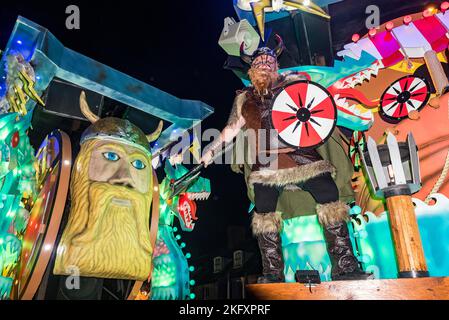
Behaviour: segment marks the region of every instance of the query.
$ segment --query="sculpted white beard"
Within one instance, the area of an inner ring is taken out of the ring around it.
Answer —
[[[151,262],[152,249],[149,238],[149,208],[148,201],[144,196],[128,190],[122,187],[116,187],[103,183],[94,182],[89,187],[88,195],[89,199],[89,220],[85,231],[72,239],[71,257],[76,259],[72,265],[79,266],[81,270],[91,270],[107,278],[126,278],[137,274],[148,275]],[[129,199],[131,202],[130,206],[118,205],[113,202],[113,198],[124,199]]]

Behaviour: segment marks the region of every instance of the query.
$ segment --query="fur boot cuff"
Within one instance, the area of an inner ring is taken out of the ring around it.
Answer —
[[[282,218],[280,213],[275,213],[259,214],[254,212],[251,225],[253,233],[256,236],[261,234],[274,233],[279,233],[282,229]]]
[[[273,170],[263,169],[259,171],[253,171],[250,175],[248,181],[249,185],[260,184],[274,186],[278,186],[295,185],[325,173],[330,173],[335,177],[335,167],[329,161],[321,160],[312,163],[298,166],[292,168]]]
[[[325,204],[317,204],[317,211],[318,217],[320,224],[324,226],[337,224],[349,220],[349,207],[344,203],[340,201],[335,201],[337,202],[333,202]]]

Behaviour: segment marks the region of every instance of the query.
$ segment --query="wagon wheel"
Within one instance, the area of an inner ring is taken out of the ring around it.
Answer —
[[[385,120],[393,122],[398,122],[403,119],[408,117],[411,111],[420,111],[427,103],[431,94],[431,89],[427,80],[414,76],[407,76],[397,80],[386,89],[381,98],[380,105],[380,114]]]

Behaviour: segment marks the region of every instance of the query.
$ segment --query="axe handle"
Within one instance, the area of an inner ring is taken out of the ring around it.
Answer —
[[[172,189],[174,188],[183,182],[196,174],[204,168],[204,163],[201,163],[195,167],[190,171],[183,176],[172,183]]]

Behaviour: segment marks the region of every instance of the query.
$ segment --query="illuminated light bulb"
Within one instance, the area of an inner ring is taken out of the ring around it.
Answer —
[[[444,14],[449,8],[449,2],[446,1],[442,3],[440,7],[441,10]]]
[[[427,18],[432,16],[435,10],[435,8],[431,7],[428,8],[423,11],[423,14],[424,18]]]
[[[352,40],[355,44],[356,43],[360,40],[360,35],[358,34],[353,34],[352,36]]]
[[[405,25],[409,25],[412,21],[412,17],[409,15],[408,15],[404,17],[403,20],[403,21]]]
[[[189,269],[190,273],[191,272],[195,271],[195,267],[194,266],[190,266]]]
[[[371,28],[368,33],[370,37],[373,37],[377,34],[377,30],[375,28]]]
[[[175,238],[177,239],[175,240],[180,240],[181,238],[180,234],[179,236],[178,234]]]
[[[173,229],[173,232],[177,232],[178,230],[177,226],[176,228],[175,226]]]
[[[159,188],[158,187],[154,187],[154,191],[157,192],[158,192]]]
[[[190,280],[190,282],[189,282],[191,286],[194,286],[196,284],[195,280]]]
[[[50,251],[52,249],[52,245],[48,244],[44,246],[44,250],[46,251]]]
[[[394,23],[390,21],[390,23],[389,21],[386,25],[386,29],[387,31],[391,31],[394,27]]]
[[[71,162],[68,160],[64,160],[64,165],[69,166],[71,165]]]
[[[192,258],[191,257],[191,254],[189,253],[188,253],[184,256],[188,259]]]
[[[22,41],[21,40],[17,40],[17,44],[22,45]]]
[[[180,244],[181,249],[182,248],[185,248],[186,246],[186,244],[184,242]]]

